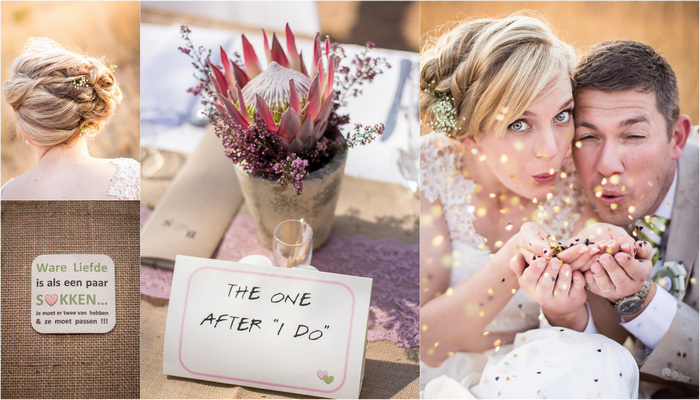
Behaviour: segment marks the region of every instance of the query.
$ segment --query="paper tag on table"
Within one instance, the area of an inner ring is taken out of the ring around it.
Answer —
[[[164,374],[309,395],[336,398],[359,398],[364,370],[368,317],[372,279],[314,271],[254,265],[177,255],[165,332],[163,367]]]
[[[101,254],[50,254],[37,256],[32,263],[31,270],[32,278],[31,283],[32,287],[31,320],[32,326],[38,333],[106,333],[114,328],[116,321],[115,292],[115,264],[109,256]]]

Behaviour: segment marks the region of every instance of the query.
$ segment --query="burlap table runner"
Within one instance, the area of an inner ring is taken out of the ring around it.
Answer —
[[[139,201],[2,201],[1,307],[2,336],[1,341],[1,398],[140,398],[139,333],[140,313],[139,290]],[[30,312],[31,292],[31,263],[37,255],[57,253],[72,254],[105,254],[112,258],[116,267],[116,326],[111,332],[104,334],[40,334],[32,329]]]

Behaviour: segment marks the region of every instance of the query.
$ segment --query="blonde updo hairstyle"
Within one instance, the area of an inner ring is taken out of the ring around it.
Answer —
[[[433,117],[433,106],[443,96],[452,96],[457,126],[449,135],[460,141],[468,137],[476,137],[493,128],[497,134],[504,134],[508,126],[521,115],[548,83],[560,74],[563,68],[570,77],[575,65],[575,53],[572,47],[562,42],[555,36],[547,23],[540,19],[525,15],[518,14],[501,19],[481,19],[463,22],[453,27],[450,31],[427,43],[422,50],[420,80],[421,96],[420,107],[423,120],[429,122]]]
[[[101,129],[111,117],[122,98],[122,94],[115,80],[114,72],[106,66],[103,59],[87,56],[61,48],[56,48],[43,52],[25,52],[14,61],[9,78],[3,88],[3,94],[15,112],[17,120],[17,130],[33,145],[50,147],[62,144],[70,144],[88,129],[94,131]]]

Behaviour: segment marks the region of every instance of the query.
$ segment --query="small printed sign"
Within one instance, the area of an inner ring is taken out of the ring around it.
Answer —
[[[369,306],[372,279],[300,269],[291,269],[183,256],[177,256],[168,312],[164,346],[163,373],[171,375],[322,397],[359,398],[363,378]]]
[[[74,333],[105,333],[111,331],[116,324],[115,289],[115,264],[109,256],[100,254],[50,254],[37,256],[32,263],[31,320],[32,326],[37,332],[47,334]]]

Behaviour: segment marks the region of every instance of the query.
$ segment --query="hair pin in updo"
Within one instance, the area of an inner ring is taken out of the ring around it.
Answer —
[[[454,138],[451,132],[458,127],[458,125],[455,117],[456,111],[454,105],[454,100],[451,95],[444,93],[439,93],[432,87],[424,91],[438,99],[432,108],[432,117],[429,122],[434,131],[445,135],[450,138]]]
[[[75,88],[86,87],[88,86],[88,81],[86,77],[84,76],[80,78],[78,78],[73,80],[73,84]]]
[[[90,129],[88,124],[86,124],[82,126],[79,133],[81,137],[82,136],[86,136],[89,132]]]
[[[117,69],[117,65],[113,64],[112,63],[109,67],[109,69],[113,72]]]

